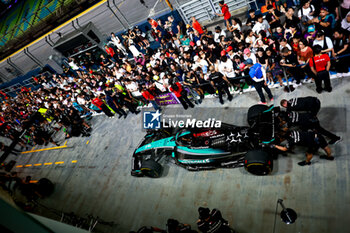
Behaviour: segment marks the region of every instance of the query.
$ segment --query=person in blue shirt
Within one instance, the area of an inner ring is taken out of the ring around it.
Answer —
[[[273,102],[273,96],[270,89],[268,87],[266,81],[266,75],[264,75],[262,65],[258,63],[254,64],[253,63],[252,59],[248,58],[244,63],[246,67],[250,69],[249,71],[249,75],[253,81],[253,84],[260,98],[260,100],[259,104],[266,104],[266,100],[264,95],[262,91],[263,88],[267,94],[271,102],[272,100]]]

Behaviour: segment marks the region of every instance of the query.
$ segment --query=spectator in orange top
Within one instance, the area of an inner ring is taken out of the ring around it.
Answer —
[[[194,18],[196,17],[192,17],[192,28],[199,32],[200,35],[203,34],[204,31],[203,31],[202,27],[199,22]]]
[[[219,5],[221,8],[221,12],[222,12],[221,14],[217,13],[216,14],[216,15],[221,16],[223,16],[225,21],[225,26],[229,29],[233,24],[231,18],[231,14],[227,5],[224,1],[220,1],[219,4]]]

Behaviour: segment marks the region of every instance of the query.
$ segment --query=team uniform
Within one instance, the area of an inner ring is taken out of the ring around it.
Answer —
[[[287,103],[287,110],[288,112],[295,111],[302,111],[309,112],[314,116],[316,116],[320,109],[321,105],[321,104],[318,98],[316,97],[302,97],[298,98],[294,98],[290,99]]]
[[[318,133],[322,134],[322,135],[327,137],[334,141],[338,141],[339,137],[323,128],[320,124],[319,119],[318,121],[317,117],[312,114],[307,112],[305,113],[293,112],[289,112],[291,113],[288,113],[287,123],[289,127],[293,126],[297,126],[304,130],[308,130],[309,129],[314,130]]]
[[[289,137],[288,136],[286,147],[289,149],[295,145],[303,146],[308,148],[306,153],[313,154],[318,151],[319,148],[324,148],[328,145],[326,141],[322,135],[313,131],[297,131],[295,130],[290,132]]]

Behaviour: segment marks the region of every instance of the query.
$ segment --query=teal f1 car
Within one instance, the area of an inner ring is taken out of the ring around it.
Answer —
[[[173,159],[175,164],[191,171],[209,170],[219,168],[227,168],[244,167],[249,172],[256,175],[266,175],[270,174],[273,168],[273,156],[275,152],[269,145],[275,141],[275,130],[277,123],[279,107],[260,105],[254,105],[248,111],[247,118],[249,126],[238,126],[226,124],[221,124],[220,128],[183,128],[178,130],[170,128],[148,131],[147,133],[133,154],[131,175],[138,177],[145,176],[155,178],[160,177],[162,172],[162,167],[161,162],[164,157]]]

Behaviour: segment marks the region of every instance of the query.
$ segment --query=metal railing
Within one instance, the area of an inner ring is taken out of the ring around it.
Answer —
[[[185,22],[188,24],[191,22],[191,17],[194,16],[199,22],[207,20],[211,20],[217,17],[214,13],[221,13],[221,9],[219,5],[219,0],[194,0],[178,6],[179,11]],[[225,2],[228,6],[231,12],[235,10],[241,9],[247,7],[250,9],[252,3],[253,5],[254,3],[257,8],[257,4],[255,0],[226,0]]]

